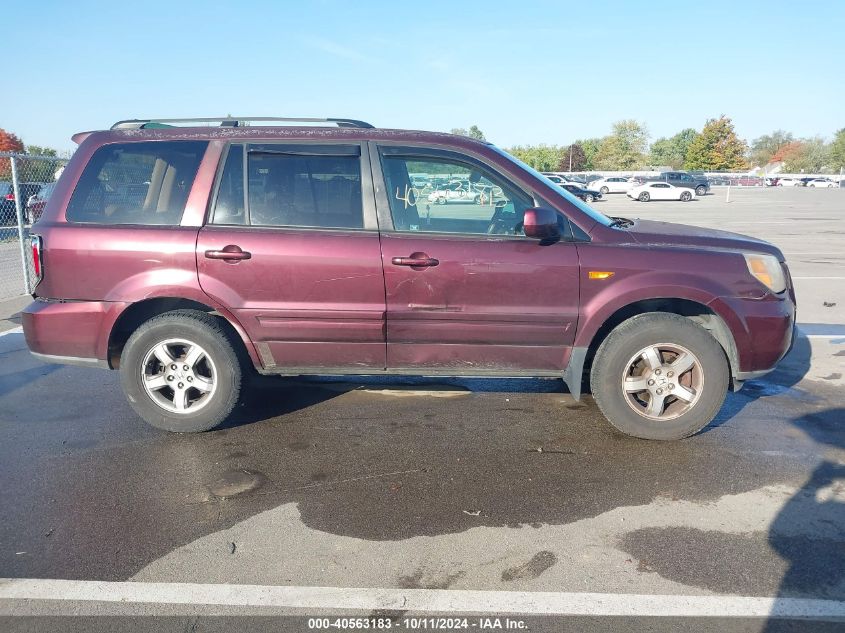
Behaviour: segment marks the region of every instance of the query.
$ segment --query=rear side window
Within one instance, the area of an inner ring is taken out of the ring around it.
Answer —
[[[201,160],[208,142],[186,141],[171,142],[144,142],[106,145],[96,150],[84,170],[68,204],[66,217],[69,222],[107,224],[179,225]]]
[[[250,225],[257,226],[360,229],[364,227],[359,149],[327,146],[299,149],[268,146],[249,150],[247,163],[248,179],[248,211]]]

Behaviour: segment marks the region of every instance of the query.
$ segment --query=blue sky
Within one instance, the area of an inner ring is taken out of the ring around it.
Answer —
[[[608,2],[440,2],[360,1],[270,2],[54,2],[12,2],[3,9],[5,28],[3,42],[7,87],[0,105],[0,126],[16,133],[27,143],[70,149],[73,132],[106,127],[121,118],[236,115],[343,116],[367,120],[378,126],[441,130],[477,124],[492,141],[502,146],[531,143],[565,144],[577,138],[607,135],[613,122],[628,117],[647,123],[653,140],[691,126],[700,129],[706,119],[724,114],[733,118],[739,134],[749,140],[780,127],[800,136],[830,136],[845,125],[845,2]]]

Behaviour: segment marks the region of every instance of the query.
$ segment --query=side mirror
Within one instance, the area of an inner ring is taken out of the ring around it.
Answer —
[[[526,236],[544,241],[558,239],[560,235],[557,212],[546,208],[537,207],[530,208],[525,211],[523,220],[524,232]]]

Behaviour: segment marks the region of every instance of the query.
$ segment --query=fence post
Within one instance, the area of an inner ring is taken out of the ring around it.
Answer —
[[[26,261],[26,248],[24,244],[24,228],[23,205],[21,198],[17,169],[16,156],[10,157],[13,192],[15,203],[17,219],[17,224],[21,261],[23,272],[25,294],[31,293],[28,269]]]

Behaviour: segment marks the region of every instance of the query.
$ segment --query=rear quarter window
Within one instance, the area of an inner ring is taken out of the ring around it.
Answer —
[[[188,141],[165,142],[143,142],[105,145],[96,150],[86,166],[72,195],[66,211],[67,222],[108,224],[179,225],[199,166],[208,142]]]

